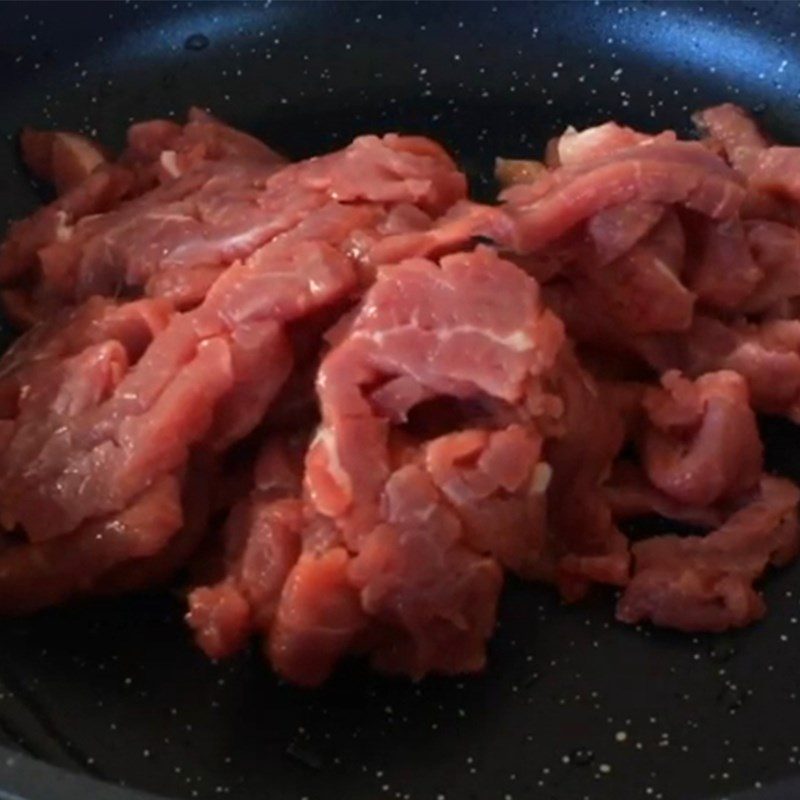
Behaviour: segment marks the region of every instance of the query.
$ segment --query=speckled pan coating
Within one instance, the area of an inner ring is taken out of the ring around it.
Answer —
[[[614,625],[609,595],[577,608],[562,608],[547,589],[515,585],[508,587],[487,675],[466,680],[388,681],[353,665],[316,693],[281,687],[255,655],[216,668],[194,650],[180,621],[181,605],[171,597],[135,598],[48,613],[32,621],[0,621],[0,743],[82,773],[175,798],[413,800],[698,800],[771,785],[800,771],[800,565],[768,581],[770,615],[763,624],[733,636],[696,638]],[[468,167],[477,194],[490,197],[493,156],[526,156],[567,123],[579,126],[610,117],[644,128],[687,127],[693,109],[729,98],[754,109],[784,142],[800,137],[800,9],[795,3],[467,4],[18,3],[0,8],[0,217],[21,216],[38,201],[17,163],[13,138],[21,123],[82,129],[117,143],[131,119],[181,114],[190,103],[202,105],[297,157],[337,147],[360,131],[422,131],[446,143]],[[0,759],[0,785],[31,800],[88,798],[86,787],[31,769],[27,761]],[[800,479],[799,435],[791,425],[767,425],[772,465]],[[762,788],[757,798],[799,798],[800,788]]]

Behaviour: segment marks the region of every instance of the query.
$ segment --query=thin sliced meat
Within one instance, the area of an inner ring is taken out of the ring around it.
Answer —
[[[784,222],[796,222],[796,206],[800,199],[800,181],[796,178],[800,159],[800,149],[793,147],[774,146],[750,116],[742,109],[731,104],[724,104],[700,112],[693,117],[697,125],[724,154],[731,164],[747,178],[749,194],[747,216],[752,218],[758,216]]]
[[[123,163],[134,164],[153,164],[158,162],[163,152],[171,149],[176,141],[180,138],[183,128],[179,123],[171,120],[154,119],[131,124],[126,133],[126,147],[120,158]]]
[[[739,372],[748,382],[755,407],[759,410],[768,413],[784,414],[794,421],[800,421],[800,387],[798,383],[798,363],[800,359],[800,319],[767,321],[759,325],[738,325],[733,329],[737,339],[736,346],[726,358],[726,366]]]
[[[6,527],[27,537],[35,548],[43,537],[58,537],[63,545],[65,562],[72,558],[76,532],[100,519],[124,515],[139,495],[164,477],[180,479],[195,447],[205,444],[221,449],[249,433],[262,420],[265,410],[289,374],[292,350],[281,325],[340,301],[357,283],[352,262],[329,244],[288,240],[257,251],[248,260],[233,266],[192,313],[172,315],[168,304],[158,299],[118,305],[96,298],[49,328],[37,327],[3,360],[4,451],[0,460],[0,481],[4,481],[3,521]],[[134,588],[164,579],[184,562],[204,532],[204,517],[197,510],[152,553],[131,552],[129,557],[88,575],[84,591],[106,592]],[[191,502],[193,480],[186,482],[186,502]]]
[[[108,154],[98,143],[87,137],[76,133],[47,131],[39,131],[25,127],[20,134],[20,145],[24,162],[37,178],[53,184],[59,194],[63,194],[81,183],[98,167],[108,162]]]
[[[339,152],[307,160],[276,174],[273,184],[277,188],[287,189],[291,185],[296,185],[325,194],[330,199],[342,202],[410,203],[433,215],[442,215],[452,204],[466,197],[466,179],[443,148],[431,140],[421,137],[388,134],[384,137],[370,136],[357,137],[348,147]]]
[[[20,384],[22,374],[60,357],[77,354],[86,347],[113,339],[121,342],[132,360],[138,359],[156,334],[165,328],[171,315],[169,304],[159,300],[145,300],[123,304],[103,298],[93,298],[81,307],[64,310],[49,322],[38,326],[16,340],[4,354],[0,366],[0,380],[3,386],[2,394],[8,392],[8,381]]]
[[[424,449],[425,467],[437,487],[462,522],[466,539],[473,550],[491,555],[504,567],[524,577],[529,574],[537,575],[545,538],[547,508],[546,495],[552,472],[551,467],[541,459],[542,440],[538,433],[517,424],[497,431],[465,430],[440,437],[427,443]]]
[[[645,361],[659,371],[677,369],[692,377],[719,370],[731,370],[740,374],[747,383],[752,404],[758,410],[766,413],[783,415],[795,420],[800,420],[800,322],[796,320],[777,320],[753,325],[741,323],[731,326],[711,317],[698,315],[687,333],[642,337],[632,345]]]
[[[20,524],[32,541],[65,535],[87,519],[124,509],[130,499],[144,490],[157,477],[182,467],[188,456],[188,445],[201,439],[210,425],[215,405],[233,384],[230,350],[223,336],[198,341],[181,318],[176,320],[157,338],[135,366],[121,365],[111,384],[98,383],[98,373],[81,374],[84,361],[92,355],[92,347],[65,363],[66,370],[54,388],[35,385],[24,396],[15,430],[0,458],[0,484],[3,488],[2,517],[7,528]],[[83,383],[74,390],[73,383],[79,380]],[[82,392],[76,404],[75,391]],[[160,371],[164,377],[154,381]]]
[[[358,211],[362,226],[370,227],[390,211],[383,206],[410,204],[438,216],[466,195],[466,181],[446,153],[430,141],[413,137],[362,137],[342,151],[286,166],[253,139],[203,117],[178,130],[165,123],[149,123],[155,144],[151,144],[146,128],[134,132],[144,158],[160,147],[179,145],[170,139],[201,140],[210,155],[197,158],[155,188],[105,214],[80,219],[53,204],[25,222],[7,244],[8,278],[33,272],[30,290],[37,303],[79,301],[93,295],[139,294],[143,290],[175,298],[182,308],[195,307],[220,271],[281,234],[300,226],[313,211],[332,203],[366,203],[374,207]],[[133,167],[112,166],[129,179]],[[161,276],[177,272],[176,280]],[[0,277],[5,273],[0,253]],[[353,222],[346,235],[354,234]]]
[[[280,165],[287,163],[285,159],[261,141],[241,131],[232,128],[202,109],[191,107],[188,113],[188,122],[182,126],[172,121],[158,119],[134,124],[129,129],[127,135],[127,146],[120,158],[121,162],[132,167],[136,171],[139,182],[143,184],[164,183],[179,177],[203,161],[222,161],[228,159],[241,159],[263,164]]]
[[[545,444],[544,457],[552,470],[548,496],[549,544],[547,550],[548,557],[542,564],[542,578],[555,583],[564,598],[573,601],[582,598],[594,582],[621,585],[627,580],[629,561],[626,541],[614,524],[610,507],[601,488],[624,441],[624,424],[617,409],[603,402],[601,392],[593,380],[580,366],[571,351],[563,351],[554,372],[548,379],[549,391],[561,400],[561,412],[556,415],[554,435]]]
[[[82,299],[92,294],[112,294],[141,287],[160,272],[224,266],[248,255],[271,238],[300,222],[307,213],[325,199],[309,192],[269,192],[268,182],[277,165],[227,160],[222,162],[203,162],[177,180],[127,203],[111,214],[92,218],[79,225],[67,241],[44,251],[40,255],[45,283],[68,298]]]
[[[348,553],[343,547],[334,547],[320,554],[310,553],[303,554],[289,575],[282,592],[272,633],[266,645],[269,659],[278,673],[295,683],[306,686],[317,685],[327,678],[339,659],[348,652],[367,624],[367,617],[362,607],[357,589],[352,585],[348,573],[350,558]]]
[[[603,210],[543,251],[515,257],[515,262],[540,282],[546,295],[552,293],[548,300],[567,323],[573,336],[581,341],[596,340],[598,335],[588,332],[607,328],[612,334],[681,329],[686,328],[690,322],[695,298],[680,282],[685,254],[685,239],[682,226],[675,212],[658,204],[632,202]]]
[[[122,512],[87,523],[70,534],[66,541],[52,539],[38,543],[13,544],[0,548],[0,612],[7,614],[26,614],[92,591],[95,581],[108,570],[127,560],[147,557],[159,552],[180,527],[183,521],[180,499],[180,483],[174,476],[166,476],[156,482]]]
[[[258,252],[251,261],[230,269],[201,307],[187,315],[176,315],[164,331],[157,335],[136,364],[110,390],[98,389],[87,407],[66,416],[53,399],[53,392],[27,392],[21,412],[23,416],[0,459],[0,484],[3,488],[2,514],[7,525],[22,524],[30,537],[63,535],[91,516],[120,510],[156,476],[181,467],[186,461],[190,444],[203,440],[213,423],[216,441],[230,443],[256,426],[286,374],[286,352],[277,323],[302,316],[337,300],[351,288],[356,277],[349,261],[330,246],[309,243],[293,247],[284,246]],[[261,381],[252,376],[253,369],[261,370]]]
[[[738,168],[744,161],[745,165],[756,151],[767,149],[770,142],[752,118],[742,108],[730,103],[726,103],[702,110],[692,115],[692,120],[710,145],[722,152],[731,164]]]
[[[791,303],[800,296],[800,233],[791,227],[780,223],[762,220],[746,223],[747,241],[753,257],[763,274],[763,279],[755,288],[742,305],[742,309],[749,314],[761,313],[788,314],[795,317]]]
[[[87,179],[65,193],[52,203],[39,209],[27,218],[11,224],[7,235],[0,247],[0,280],[4,283],[16,279],[37,265],[37,254],[44,248],[59,242],[64,242],[71,237],[72,226],[81,219],[114,209],[129,192],[133,183],[130,171],[111,164],[108,168],[100,168],[90,174]]]
[[[417,258],[383,269],[357,315],[321,366],[318,384],[323,421],[306,458],[305,490],[315,512],[334,521],[354,555],[344,560],[340,544],[312,558],[303,556],[285,586],[269,647],[275,668],[300,683],[321,679],[337,657],[360,640],[369,620],[371,661],[381,669],[419,676],[429,672],[471,671],[482,667],[502,575],[496,560],[485,553],[496,553],[517,566],[533,560],[543,538],[528,526],[511,530],[521,519],[543,525],[542,497],[527,504],[531,484],[545,490],[534,448],[528,453],[528,434],[518,429],[478,436],[477,471],[465,473],[466,463],[452,463],[452,449],[463,445],[445,435],[430,441],[424,463],[407,463],[390,445],[387,418],[406,419],[413,405],[442,393],[462,399],[492,395],[511,403],[522,400],[529,374],[547,369],[561,343],[560,326],[539,308],[535,283],[484,247],[474,253],[443,257],[440,266]],[[309,583],[321,570],[347,620],[332,632],[317,621],[330,613],[330,598],[321,609],[310,604]],[[521,497],[496,524],[504,537],[494,543],[469,527],[507,492]],[[382,413],[376,413],[370,397],[373,390],[405,376],[410,384],[402,393],[381,391]],[[310,677],[299,661],[300,653],[317,666]],[[361,616],[354,614],[350,594],[355,588]],[[470,496],[457,489],[465,481],[477,493]]]
[[[606,375],[604,370],[605,364],[601,363],[591,354],[582,354],[581,362],[584,367],[595,379],[600,396],[599,402],[615,411],[622,423],[624,430],[625,441],[633,441],[641,434],[645,420],[645,416],[642,401],[649,385],[640,379],[624,378],[614,375]]]
[[[746,175],[750,189],[757,192],[762,192],[793,204],[800,202],[800,178],[797,171],[800,166],[800,148],[792,147],[773,146],[765,149],[740,151],[738,168]]]
[[[386,422],[373,415],[361,387],[377,381],[382,374],[406,374],[424,388],[423,397],[438,393],[462,398],[481,392],[515,403],[522,398],[527,372],[542,369],[551,363],[561,343],[561,328],[555,319],[539,312],[536,285],[508,262],[502,262],[489,250],[481,247],[473,254],[444,257],[441,271],[425,260],[411,260],[386,270],[370,292],[344,343],[340,343],[323,363],[318,380],[324,425],[309,453],[310,462],[307,477],[313,500],[320,512],[337,516],[350,507],[371,508],[387,475]],[[514,286],[513,292],[501,287]]]
[[[749,238],[739,218],[722,222],[709,222],[704,220],[697,226],[696,241],[691,242],[690,257],[687,264],[685,282],[689,289],[697,295],[699,302],[707,307],[724,311],[732,311],[740,308],[762,282],[765,274],[751,253]]]
[[[632,353],[637,357],[639,339],[633,337],[620,327],[616,320],[603,305],[594,287],[585,279],[556,279],[542,286],[542,295],[546,304],[563,322],[571,338],[578,343],[590,345],[609,353],[609,359],[614,360],[624,354]],[[656,335],[640,337],[655,350],[657,344],[649,344],[654,341],[661,346],[665,339],[671,342],[671,335]],[[659,348],[659,357],[662,349],[667,350],[666,344]],[[646,356],[641,356],[642,360],[647,360]]]
[[[263,419],[267,409],[280,393],[289,377],[295,360],[293,351],[300,350],[301,362],[303,356],[301,342],[290,342],[285,323],[302,320],[307,332],[313,333],[314,314],[339,305],[356,286],[357,276],[352,262],[329,244],[315,241],[297,241],[287,236],[260,249],[246,261],[232,266],[212,288],[204,304],[193,313],[198,332],[205,334],[230,327],[234,377],[234,389],[220,402],[206,444],[219,451],[250,433]],[[311,336],[312,353],[318,337]]]
[[[679,204],[714,219],[728,219],[737,212],[746,193],[739,176],[699,144],[687,142],[632,147],[615,152],[597,162],[573,167],[563,167],[551,173],[549,177],[534,184],[510,187],[501,194],[505,209],[517,225],[516,235],[509,245],[518,252],[529,252],[543,247],[600,211],[632,201],[665,204]]]
[[[617,461],[614,466],[611,476],[602,489],[609,504],[615,520],[627,520],[650,515],[656,515],[669,520],[710,528],[718,527],[724,520],[723,510],[716,506],[691,506],[678,501],[653,486],[639,466],[629,461]]]
[[[198,645],[212,658],[227,657],[241,649],[256,630],[268,635],[276,613],[280,596],[287,578],[301,553],[301,532],[303,524],[302,503],[295,499],[273,500],[261,498],[257,491],[250,498],[237,504],[229,515],[223,535],[227,552],[225,578],[213,586],[196,588],[190,595],[187,622],[194,632]],[[236,614],[236,623],[231,625],[230,614],[243,611]]]
[[[188,599],[189,609],[184,619],[194,634],[195,643],[208,657],[214,659],[223,658],[237,653],[244,647],[254,630],[250,607],[245,597],[233,583],[226,583],[207,587],[199,587],[191,592]]]
[[[302,464],[308,435],[270,436],[260,451],[253,470],[254,486],[248,495],[237,502],[228,515],[220,541],[223,551],[219,555],[208,554],[207,558],[219,562],[210,570],[208,584],[193,589],[188,598],[189,608],[186,619],[199,646],[212,658],[227,657],[242,649],[251,635],[259,631],[268,636],[275,617],[280,596],[287,578],[300,556],[303,544],[302,533],[306,526],[303,505],[299,498],[302,479]]]
[[[135,259],[126,270],[125,283],[135,286],[156,267],[158,271],[225,264],[247,255],[272,238],[301,225],[310,214],[332,200],[340,202],[415,203],[443,210],[464,194],[463,177],[442,151],[417,153],[418,141],[407,142],[401,137],[388,136],[384,141],[374,137],[357,140],[343,151],[289,166],[270,177],[275,165],[270,163],[256,169],[251,162],[242,162],[232,173],[210,181],[198,192],[192,193],[189,208],[179,207],[150,212],[142,218],[145,227],[137,229],[124,228],[125,257]],[[307,227],[297,235],[308,238],[321,238],[325,235],[319,230],[312,235]],[[91,274],[96,270],[83,258],[81,273]],[[362,177],[358,189],[354,185],[354,172]],[[110,237],[106,232],[102,240],[103,247],[107,248]],[[147,247],[159,256],[156,261],[148,253]],[[362,212],[361,225],[367,224]]]
[[[0,254],[0,275],[4,281],[34,267],[37,251],[72,238],[73,227],[80,218],[112,210],[124,198],[142,193],[151,187],[152,181],[142,174],[143,165],[150,161],[157,162],[162,170],[161,160],[167,147],[178,148],[170,152],[173,162],[176,157],[184,158],[184,171],[207,160],[245,159],[252,163],[269,164],[273,170],[284,163],[282,159],[260,142],[213,119],[210,115],[195,109],[190,112],[190,121],[185,128],[166,121],[143,123],[131,129],[129,147],[118,163],[111,163],[104,148],[82,135],[64,132],[43,132],[26,129],[21,134],[21,143],[24,160],[38,177],[55,183],[61,197],[54,203],[41,209],[29,219],[16,223]],[[174,171],[164,178],[169,182],[178,175]],[[55,255],[51,255],[48,264],[53,271]],[[55,254],[64,249],[56,247]]]
[[[620,329],[635,334],[674,330],[686,330],[691,324],[696,296],[683,285],[680,278],[685,248],[682,228],[674,214],[666,214],[646,235],[625,254],[603,267],[592,261],[579,270],[580,279],[586,282],[587,302],[597,303],[600,311],[608,314]]]
[[[291,345],[278,322],[268,319],[236,325],[231,334],[231,352],[234,383],[229,394],[221,399],[214,413],[214,421],[207,437],[207,443],[214,451],[222,451],[254,430],[261,421],[267,409],[283,387],[291,372],[294,361]]]
[[[233,265],[213,286],[202,306],[191,314],[201,324],[217,325],[220,318],[233,327],[265,320],[289,321],[303,317],[344,297],[357,284],[353,262],[325,241],[295,241],[282,239],[259,249],[246,260]]]
[[[158,297],[166,299],[177,309],[183,311],[193,309],[201,303],[214,283],[225,272],[226,266],[199,266],[169,271],[158,272],[148,279],[144,286],[144,295],[151,297]]]
[[[200,160],[222,160],[232,158],[240,158],[255,161],[280,165],[286,163],[286,159],[260,140],[224,123],[203,109],[191,107],[188,112],[188,121],[169,148],[175,155],[174,163],[178,164],[180,172],[184,172]],[[161,165],[166,166],[163,152],[160,156]]]
[[[465,201],[459,201],[444,215],[431,223],[426,229],[409,231],[378,238],[374,245],[369,248],[366,259],[368,265],[378,267],[383,264],[394,263],[413,257],[436,258],[468,248],[476,238],[501,240],[510,236],[510,224],[507,216],[498,209]]]
[[[642,460],[646,474],[654,486],[678,502],[691,506],[708,506],[723,500],[733,499],[753,489],[759,479],[763,465],[763,451],[754,414],[749,405],[749,395],[746,382],[739,374],[729,371],[707,373],[692,383],[677,372],[668,372],[661,379],[663,389],[649,388],[644,398],[649,424],[644,433],[642,444]]]
[[[113,595],[133,592],[164,586],[179,573],[202,544],[208,533],[208,525],[211,512],[211,489],[219,474],[218,464],[204,453],[197,453],[192,456],[182,477],[181,498],[182,522],[178,530],[154,553],[142,556],[132,555],[103,573],[89,589],[93,595]]]
[[[617,619],[630,623],[650,621],[657,625],[688,631],[721,631],[750,624],[764,615],[766,605],[753,586],[769,565],[783,566],[796,556],[799,548],[797,509],[800,491],[788,480],[764,476],[754,495],[720,527],[704,537],[660,536],[635,543],[632,548],[634,563],[633,575],[617,607]]]
[[[619,151],[638,145],[650,144],[654,142],[667,143],[675,141],[674,133],[666,131],[654,137],[617,124],[612,121],[580,131],[570,127],[557,139],[557,161],[554,166],[574,166],[594,162]]]
[[[598,267],[603,266],[627,253],[635,244],[641,240],[664,218],[665,208],[657,203],[631,202],[605,209],[592,216],[587,223],[587,234],[593,245],[592,262]],[[673,237],[679,244],[681,256],[683,255],[682,234]]]
[[[372,664],[383,671],[405,674],[418,679],[430,672],[449,674],[478,671],[485,666],[487,641],[493,629],[497,602],[502,582],[502,572],[495,560],[478,554],[460,542],[461,526],[455,514],[443,503],[431,480],[419,467],[408,465],[393,473],[385,485],[385,523],[379,524],[364,539],[348,570],[349,580],[358,588],[363,610],[392,631],[386,642],[379,641],[371,653]]]
[[[21,146],[32,170],[64,191],[57,200],[14,226],[0,251],[0,291],[18,322],[33,326],[0,360],[0,612],[24,613],[86,595],[131,591],[161,583],[189,565],[188,626],[210,658],[230,657],[255,637],[279,676],[301,686],[319,685],[345,656],[363,656],[381,671],[411,676],[473,672],[484,668],[505,570],[554,585],[564,600],[577,601],[599,583],[620,587],[619,619],[700,631],[746,625],[765,611],[754,585],[769,566],[785,564],[799,553],[796,486],[765,474],[754,409],[800,420],[800,191],[794,176],[799,149],[772,147],[740,109],[725,105],[702,112],[703,142],[678,141],[671,131],[653,136],[609,123],[551,139],[543,161],[498,161],[503,203],[493,207],[469,201],[465,177],[441,146],[421,136],[362,136],[340,151],[290,164],[261,142],[193,108],[184,125],[158,119],[131,127],[125,152],[115,161],[90,140],[72,134],[24,132]],[[630,543],[617,524],[652,514],[713,530],[705,536],[663,536]]]

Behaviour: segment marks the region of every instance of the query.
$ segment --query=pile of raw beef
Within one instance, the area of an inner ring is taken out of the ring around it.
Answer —
[[[498,161],[499,205],[469,202],[466,179],[442,147],[424,137],[362,136],[340,151],[291,165],[263,144],[195,109],[184,126],[162,120],[135,124],[118,159],[82,135],[24,131],[20,147],[31,172],[56,186],[57,199],[11,227],[0,252],[0,279],[7,316],[27,330],[0,361],[0,613],[23,614],[82,596],[137,590],[179,576],[189,584],[187,621],[203,651],[216,658],[233,654],[258,635],[274,670],[297,684],[316,685],[348,654],[365,654],[378,669],[414,676],[482,669],[505,571],[554,585],[569,602],[581,599],[596,583],[619,587],[618,619],[704,632],[747,625],[766,611],[755,584],[770,565],[784,565],[798,554],[797,487],[765,472],[755,412],[800,419],[800,149],[773,146],[742,111],[728,104],[697,114],[700,141],[682,141],[669,131],[652,137],[611,123],[554,138],[543,161]],[[627,519],[654,515],[694,527],[694,535],[656,535],[631,542],[619,528]]]

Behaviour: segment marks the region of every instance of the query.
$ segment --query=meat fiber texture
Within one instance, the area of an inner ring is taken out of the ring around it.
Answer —
[[[188,565],[188,623],[200,647],[213,659],[234,655],[257,636],[273,669],[294,684],[318,685],[346,655],[366,657],[379,670],[413,677],[482,670],[505,572],[553,585],[566,601],[579,601],[598,583],[619,588],[618,620],[713,631],[750,624],[766,611],[756,584],[769,567],[787,564],[798,552],[797,489],[790,481],[765,474],[755,412],[778,413],[800,422],[800,245],[792,164],[800,150],[773,147],[741,109],[724,106],[699,113],[701,141],[681,141],[671,132],[650,136],[610,123],[580,132],[571,129],[549,143],[544,161],[500,160],[497,175],[506,185],[498,207],[469,202],[466,179],[440,145],[418,136],[362,136],[340,151],[296,163],[195,108],[184,125],[158,120],[133,125],[120,157],[77,133],[23,131],[22,154],[33,175],[54,185],[57,199],[11,227],[0,252],[0,276],[7,313],[25,332],[0,361],[0,613],[23,614],[82,596],[134,590],[167,581]],[[699,528],[698,534],[627,539],[628,520],[654,515]]]
[[[720,630],[749,623],[764,614],[763,601],[752,585],[768,565],[786,563],[797,555],[797,489],[789,481],[764,475],[755,411],[782,415],[800,423],[800,327],[797,299],[800,294],[800,234],[797,214],[799,149],[773,146],[745,111],[727,104],[695,114],[700,141],[680,141],[671,131],[648,136],[611,122],[583,131],[570,129],[550,142],[543,162],[498,161],[502,206],[514,223],[509,237],[496,240],[508,257],[540,280],[544,300],[559,315],[577,346],[581,362],[600,382],[608,401],[620,410],[633,457],[618,460],[604,488],[616,521],[652,514],[712,530],[707,536],[663,536],[636,542],[629,548],[633,565],[617,610],[620,621],[651,622],[690,631]]]

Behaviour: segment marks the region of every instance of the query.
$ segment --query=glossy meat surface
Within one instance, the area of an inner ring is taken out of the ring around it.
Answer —
[[[617,587],[619,622],[648,622],[687,631],[718,631],[753,623],[767,610],[757,585],[767,571],[794,560],[800,548],[795,485],[766,473],[756,413],[781,414],[800,424],[800,216],[799,150],[774,145],[743,110],[727,104],[696,114],[699,142],[607,123],[553,137],[541,159],[498,159],[499,203],[487,206],[470,200],[465,176],[439,144],[415,135],[360,136],[341,150],[295,163],[198,108],[182,124],[158,119],[134,124],[119,156],[87,137],[67,132],[22,131],[21,152],[29,171],[56,188],[56,200],[11,226],[0,250],[0,297],[22,334],[0,360],[0,613],[22,614],[88,595],[133,591],[182,576],[189,584],[187,622],[198,644],[210,658],[231,657],[256,637],[271,668],[296,685],[317,686],[347,657],[365,657],[378,670],[412,677],[483,670],[506,572],[551,585],[567,602],[578,602],[599,585]],[[627,523],[655,516],[696,530],[628,540]]]

